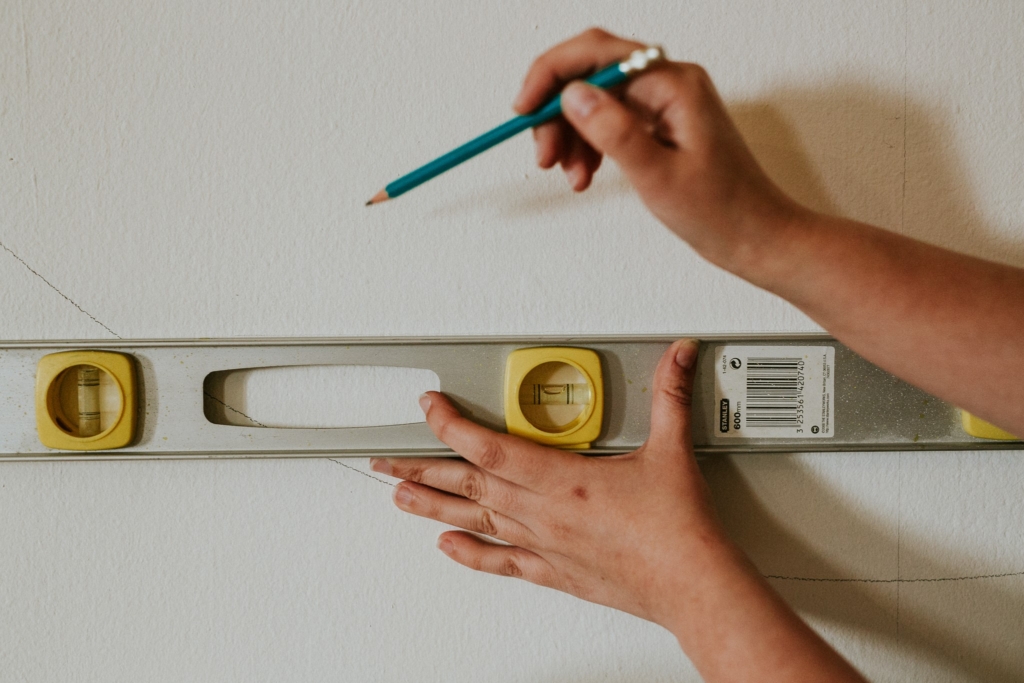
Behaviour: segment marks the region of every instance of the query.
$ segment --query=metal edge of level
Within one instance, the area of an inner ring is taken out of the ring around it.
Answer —
[[[338,453],[331,451],[323,451],[240,453],[208,453],[190,452],[141,455],[121,455],[111,452],[101,452],[97,455],[57,452],[53,455],[40,455],[18,456],[0,455],[0,462],[38,462],[157,461],[211,461],[234,460],[298,459],[350,459],[400,457],[419,458],[452,457],[458,454],[447,448],[428,452],[383,449],[379,451],[366,450],[359,453]],[[829,453],[878,453],[956,452],[964,449],[944,447],[940,444],[923,444],[912,448],[907,447],[896,450],[883,446],[840,446],[827,451],[796,451],[792,448],[763,446],[747,447],[740,445],[733,447],[697,447],[694,452],[698,460],[720,455],[771,455]],[[986,451],[1015,452],[1024,450],[1024,441],[1003,441],[987,443],[972,444],[970,451]],[[621,455],[631,451],[610,449],[592,449],[573,452],[597,457]]]
[[[671,342],[683,339],[694,339],[704,342],[750,341],[759,340],[800,341],[836,341],[834,337],[824,333],[743,332],[739,333],[718,332],[713,334],[699,334],[561,335],[398,336],[394,337],[273,337],[175,338],[46,340],[0,340],[0,350],[7,348],[121,348],[140,347],[215,346],[220,347],[243,346],[362,345],[475,344],[521,344]]]

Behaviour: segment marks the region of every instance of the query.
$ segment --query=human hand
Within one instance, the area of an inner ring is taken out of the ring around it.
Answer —
[[[430,392],[422,401],[430,428],[441,440],[466,459],[374,459],[373,470],[406,480],[396,487],[395,502],[401,509],[509,543],[501,546],[463,531],[444,532],[437,545],[455,561],[477,570],[521,578],[654,621],[671,629],[688,591],[699,590],[704,576],[715,576],[716,563],[735,561],[736,553],[716,520],[706,487],[693,455],[690,427],[691,394],[697,355],[697,342],[683,340],[669,347],[655,372],[650,439],[639,449],[628,455],[592,458],[546,447],[509,435],[495,433],[460,416],[454,406],[440,393]]]
[[[697,64],[670,62],[655,64],[616,90],[619,96],[575,80],[622,58],[643,45],[594,28],[553,48],[535,60],[513,105],[521,114],[531,111],[562,89],[563,116],[534,129],[538,163],[544,169],[560,163],[575,191],[587,189],[605,154],[614,160],[656,217],[710,261],[749,279],[758,279],[758,269],[771,266],[768,250],[779,243],[779,234],[806,211],[774,185],[759,166],[731,120],[708,74]]]
[[[439,548],[457,562],[477,570],[520,578],[648,619],[670,630],[707,681],[803,681],[807,680],[860,681],[864,680],[788,608],[741,552],[726,537],[714,513],[707,488],[694,459],[690,429],[692,392],[698,347],[695,341],[675,342],[662,357],[654,376],[650,436],[641,448],[627,455],[589,458],[491,431],[464,418],[442,394],[430,391],[420,401],[434,435],[466,459],[374,459],[372,469],[405,480],[396,486],[394,501],[402,510],[469,530],[444,532],[438,539]],[[487,541],[474,534],[488,536],[504,544]]]

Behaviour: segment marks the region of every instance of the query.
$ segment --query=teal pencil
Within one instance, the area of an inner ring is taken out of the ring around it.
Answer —
[[[519,133],[548,121],[561,114],[561,94],[532,113],[516,117],[390,183],[367,202],[367,206],[395,198]],[[664,58],[663,51],[656,46],[635,51],[625,60],[602,69],[585,81],[592,85],[607,89],[623,82],[633,75],[644,70],[651,64]]]

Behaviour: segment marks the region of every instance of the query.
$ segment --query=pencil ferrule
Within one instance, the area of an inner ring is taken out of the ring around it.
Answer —
[[[642,71],[648,68],[651,64],[665,59],[665,54],[662,48],[658,46],[649,46],[645,48],[636,50],[625,60],[619,63],[619,68],[622,73],[626,74],[630,74]]]

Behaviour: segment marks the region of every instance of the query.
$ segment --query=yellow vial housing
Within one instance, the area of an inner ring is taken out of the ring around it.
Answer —
[[[994,425],[971,414],[966,411],[961,410],[961,420],[964,431],[969,435],[979,438],[995,440],[1017,440],[1017,437]]]
[[[574,450],[588,449],[601,433],[603,417],[603,384],[600,357],[592,350],[567,347],[539,347],[519,349],[509,354],[506,365],[504,396],[504,408],[507,431],[538,443]]]
[[[37,430],[40,441],[44,446],[55,449],[87,451],[110,450],[125,447],[131,443],[135,435],[137,420],[137,388],[135,368],[131,357],[121,353],[83,350],[50,354],[40,359],[37,369],[35,402]],[[102,401],[104,394],[117,401]]]

